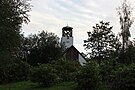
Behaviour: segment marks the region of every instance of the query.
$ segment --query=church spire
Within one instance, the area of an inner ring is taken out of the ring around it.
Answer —
[[[68,48],[72,46],[73,44],[73,35],[72,37],[73,33],[73,29],[72,31],[73,28],[68,26],[64,27],[62,29],[62,34],[61,43],[64,44],[65,47]]]

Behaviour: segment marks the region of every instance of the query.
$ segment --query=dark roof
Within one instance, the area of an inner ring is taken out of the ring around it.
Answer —
[[[66,26],[61,29],[63,30],[68,30],[66,29],[71,30],[73,29],[73,28],[69,26]]]
[[[70,49],[73,48],[86,60],[86,59],[76,48],[72,45],[71,47],[67,48],[64,52],[62,56]]]

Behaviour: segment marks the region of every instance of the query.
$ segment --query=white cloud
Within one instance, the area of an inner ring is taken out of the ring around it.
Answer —
[[[32,12],[29,14],[31,15],[30,19],[31,21],[28,25],[24,25],[23,29],[23,33],[24,31],[26,36],[27,35],[31,33],[38,33],[38,31],[44,30],[50,32],[52,32],[56,34],[61,38],[61,31],[62,27],[66,26],[67,22],[69,25],[69,26],[73,27],[74,41],[75,41],[74,43],[77,48],[82,51],[83,49],[83,40],[86,39],[87,39],[87,31],[88,31],[92,30],[92,26],[96,24],[94,23],[97,23],[102,20],[107,21],[109,21],[112,26],[114,27],[113,30],[116,33],[120,31],[120,27],[117,13],[116,8],[122,4],[120,2],[123,0],[32,0],[31,2],[33,6],[32,8]],[[131,33],[135,33],[135,30],[132,30],[135,28],[135,24],[134,24],[131,29]],[[134,7],[135,5],[135,1],[133,0],[127,0],[131,2]]]

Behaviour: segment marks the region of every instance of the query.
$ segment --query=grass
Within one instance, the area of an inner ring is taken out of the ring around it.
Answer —
[[[50,87],[40,87],[38,84],[27,81],[23,81],[25,82],[20,82],[3,85],[0,85],[0,90],[74,90],[76,85],[75,84],[74,82],[65,82],[55,85],[54,85]]]

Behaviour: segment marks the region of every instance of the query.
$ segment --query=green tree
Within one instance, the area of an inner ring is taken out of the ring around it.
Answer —
[[[84,46],[87,51],[88,49],[90,53],[87,54],[89,55],[91,59],[96,59],[99,64],[101,64],[102,61],[108,58],[110,58],[111,54],[112,56],[113,51],[114,51],[118,50],[120,46],[120,42],[118,40],[115,36],[113,32],[111,31],[112,27],[109,26],[109,22],[105,22],[101,21],[98,25],[97,23],[96,26],[93,26],[93,30],[91,33],[89,30],[88,35],[88,39],[86,40],[84,40]]]
[[[81,70],[78,70],[78,73],[76,75],[77,89],[78,90],[102,90],[101,87],[102,84],[101,79],[100,73],[99,66],[95,61],[90,61],[92,62],[85,63],[87,64],[79,69]]]
[[[28,23],[29,21],[28,17],[28,13],[30,10],[30,5],[29,0],[0,0],[0,73],[0,81],[1,83],[5,82],[9,82],[17,80],[15,78],[16,76],[19,80],[19,74],[22,75],[23,75],[21,71],[25,67],[20,68],[16,67],[22,64],[18,64],[19,60],[15,57],[15,53],[17,50],[18,46],[19,46],[22,39],[22,35],[20,34],[22,25],[23,22]],[[15,61],[18,60],[18,62]],[[10,80],[13,79],[15,80]],[[20,77],[22,77],[21,75]],[[16,69],[17,68],[19,69]]]
[[[30,66],[29,64],[20,60],[14,60],[12,59],[9,63],[9,65],[6,61],[6,63],[3,63],[3,65],[0,65],[0,84],[7,83],[16,82],[17,81],[21,81],[28,80],[28,75],[29,77],[31,67]]]
[[[111,81],[112,85],[111,87],[112,89],[113,90],[134,90],[135,88],[135,64],[131,64],[127,65],[120,65],[115,71],[113,79],[112,77],[112,83]]]
[[[20,46],[21,37],[21,33],[20,35],[22,24],[23,22],[27,23],[29,21],[28,16],[28,14],[27,14],[30,10],[30,3],[29,5],[28,0],[1,0],[0,3],[0,57],[1,55],[0,60],[4,60],[6,59],[4,58],[9,59],[8,57],[10,57],[12,53],[11,52],[16,49],[16,46],[17,48],[19,44]]]
[[[20,51],[21,55],[20,53],[21,58],[25,59],[26,61],[32,65],[37,65],[39,63],[48,63],[54,60],[58,60],[61,56],[62,52],[62,47],[59,42],[59,38],[53,33],[50,33],[42,31],[42,32],[36,35],[37,34],[33,35],[29,35],[31,36],[25,38]]]
[[[40,84],[46,86],[46,87],[51,85],[52,84],[56,83],[57,81],[57,76],[55,72],[55,69],[49,64],[42,64],[40,65],[36,66],[38,67],[33,67],[30,75],[30,80],[33,82],[39,83]]]
[[[124,54],[126,50],[126,49],[129,45],[129,37],[131,37],[130,31],[129,30],[131,26],[132,25],[134,20],[133,20],[132,16],[132,12],[133,8],[129,5],[131,4],[128,4],[127,0],[123,0],[123,2],[121,6],[117,8],[118,13],[119,17],[120,24],[121,26],[121,30],[120,35],[122,38],[122,51],[123,55],[122,56],[124,60],[125,56]]]
[[[79,63],[80,62],[75,61],[65,60],[58,60],[51,63],[51,64],[56,70],[56,74],[58,75],[59,79],[58,81],[60,82],[63,81],[61,82],[65,81],[63,82],[68,81],[74,81],[76,77],[76,73],[81,67]]]
[[[135,47],[132,44],[131,45],[128,45],[128,48],[126,48],[124,54],[121,52],[119,56],[119,61],[117,61],[124,64],[131,64],[131,63],[135,63]],[[125,55],[123,56],[123,55]],[[124,57],[124,58],[123,58]]]

